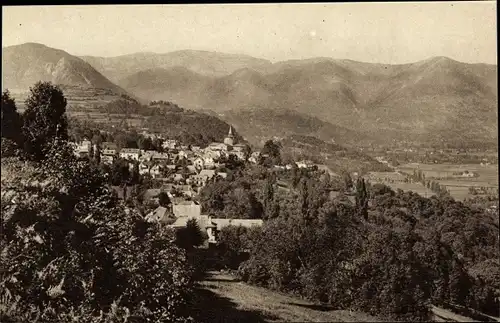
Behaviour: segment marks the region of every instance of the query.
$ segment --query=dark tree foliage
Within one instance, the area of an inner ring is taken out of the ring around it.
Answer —
[[[237,187],[246,188],[256,193],[264,208],[264,227],[250,237],[235,229],[220,235],[221,261],[233,269],[246,257],[240,257],[245,251],[249,251],[249,259],[241,263],[239,273],[244,280],[253,284],[301,295],[316,301],[328,302],[336,306],[364,311],[387,318],[408,321],[430,319],[430,305],[445,306],[463,306],[498,316],[500,264],[495,263],[499,251],[498,220],[482,208],[473,208],[445,196],[426,198],[412,192],[395,191],[382,184],[370,185],[361,179],[356,182],[356,205],[347,204],[340,198],[329,198],[332,180],[321,172],[296,170],[277,172],[257,166],[240,173],[231,183],[222,181],[206,187],[202,193],[202,204],[211,212],[217,209],[223,212],[238,205],[239,199],[227,199],[228,194]],[[285,190],[279,190],[279,183],[288,183]]]
[[[160,206],[165,207],[169,206],[171,203],[171,201],[167,193],[165,192],[160,192],[158,196],[159,204]]]
[[[67,129],[68,125],[66,115],[66,106],[67,102],[60,88],[51,84],[50,82],[37,82],[30,90],[30,94],[25,103],[26,109],[23,115],[23,122],[22,131],[24,139],[24,151],[30,159],[37,160],[42,160],[45,156],[47,151],[53,143],[56,138],[66,140],[68,137]]]
[[[2,193],[2,237],[0,241],[1,261],[5,269],[0,272],[0,322],[78,322],[107,323],[131,320],[168,322],[182,320],[187,313],[183,305],[191,286],[191,274],[183,251],[171,243],[172,234],[144,221],[136,210],[126,210],[106,189],[104,175],[87,159],[76,159],[71,149],[63,142],[59,142],[46,152],[46,159],[36,163],[2,159],[2,171],[7,168],[10,176],[2,178],[2,188],[7,187],[15,194],[15,199],[4,199]]]
[[[272,140],[268,140],[264,145],[263,149],[261,150],[261,154],[264,155],[269,155],[268,159],[272,165],[277,165],[281,164],[281,149],[282,147],[280,143]]]
[[[130,168],[128,162],[122,159],[118,159],[112,164],[110,172],[110,181],[112,185],[117,186],[121,186],[126,184],[130,182],[131,174]]]
[[[233,179],[229,176],[225,179],[220,179],[206,185],[202,190],[199,197],[202,206],[203,212],[214,214],[218,217],[228,218],[259,219],[263,217],[264,210],[261,200],[257,197],[261,193],[253,188],[249,182],[250,178],[245,178],[254,172],[250,169],[245,169],[239,176]]]
[[[129,179],[128,184],[132,185],[136,185],[140,183],[140,179],[141,179],[139,171],[139,163],[137,162],[133,162],[133,165],[132,170],[131,170]]]
[[[196,220],[197,219],[189,219],[187,222],[186,227],[178,229],[176,233],[176,242],[178,246],[187,250],[192,250],[194,247],[199,246],[204,242],[204,236]]]
[[[9,140],[17,146],[14,148],[22,147],[22,133],[21,129],[22,125],[22,119],[17,109],[14,99],[11,98],[8,89],[2,93],[1,112],[1,137]]]
[[[365,183],[365,179],[359,178],[356,183],[356,196],[355,194],[356,207],[358,211],[358,214],[364,218],[366,221],[368,217],[368,195]]]

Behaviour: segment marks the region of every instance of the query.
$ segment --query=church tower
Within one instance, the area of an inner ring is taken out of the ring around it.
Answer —
[[[227,136],[224,140],[224,144],[228,145],[229,146],[233,146],[234,144],[234,137],[232,131],[232,126],[230,126],[229,131]]]

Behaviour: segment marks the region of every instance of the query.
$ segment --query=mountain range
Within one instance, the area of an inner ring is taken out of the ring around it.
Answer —
[[[345,60],[321,59],[275,63],[270,69],[260,71],[249,68],[240,69],[228,75],[219,77],[200,75],[184,66],[167,69],[151,69],[131,75],[121,80],[118,84],[139,97],[148,97],[154,99],[168,98],[184,107],[192,109],[210,109],[217,112],[246,109],[289,110],[316,117],[330,124],[377,137],[383,142],[395,138],[412,142],[446,141],[450,139],[461,141],[480,140],[495,141],[497,136],[497,67],[493,65],[461,63],[444,57],[437,57],[412,64],[396,65],[369,64]]]
[[[364,142],[367,138],[380,143],[402,142],[428,144],[490,142],[497,142],[497,66],[486,64],[467,64],[444,57],[435,57],[414,63],[396,65],[368,63],[322,57],[273,63],[249,56],[190,50],[162,54],[140,53],[108,58],[86,56],[76,57],[65,52],[38,44],[29,43],[3,48],[3,88],[25,88],[40,79],[73,86],[106,89],[113,93],[128,93],[144,102],[155,100],[171,101],[184,108],[195,110],[211,110],[227,121],[233,122],[244,136],[256,137],[255,129],[263,130],[261,135],[288,135],[292,133],[320,137],[325,141]],[[305,132],[301,124],[314,124]]]
[[[184,67],[198,74],[209,76],[224,76],[242,68],[250,68],[263,69],[273,64],[268,60],[256,58],[246,55],[231,54],[196,50],[181,50],[163,54],[144,52],[112,57],[80,56],[112,81],[117,82],[131,75],[152,69],[166,69],[180,67]]]

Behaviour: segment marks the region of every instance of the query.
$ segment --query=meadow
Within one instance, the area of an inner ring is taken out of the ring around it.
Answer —
[[[498,165],[464,164],[459,165],[453,164],[428,164],[410,163],[398,167],[398,170],[409,174],[413,174],[413,172],[421,170],[427,179],[436,181],[440,184],[445,186],[454,198],[460,200],[474,196],[469,193],[469,187],[479,188],[483,187],[494,193],[498,190]],[[467,178],[465,177],[460,177],[454,174],[466,171],[475,173],[479,176]]]
[[[429,197],[436,194],[420,183],[405,182],[406,175],[398,172],[369,172],[364,178],[373,184],[379,183],[384,184],[390,186],[394,190],[400,189],[404,191],[412,191],[425,197]]]

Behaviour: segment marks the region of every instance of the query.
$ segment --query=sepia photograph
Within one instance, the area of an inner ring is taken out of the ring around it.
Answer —
[[[1,199],[0,254],[0,323],[291,322],[500,322],[500,253],[498,139],[497,1],[369,2],[225,4],[2,6]]]

